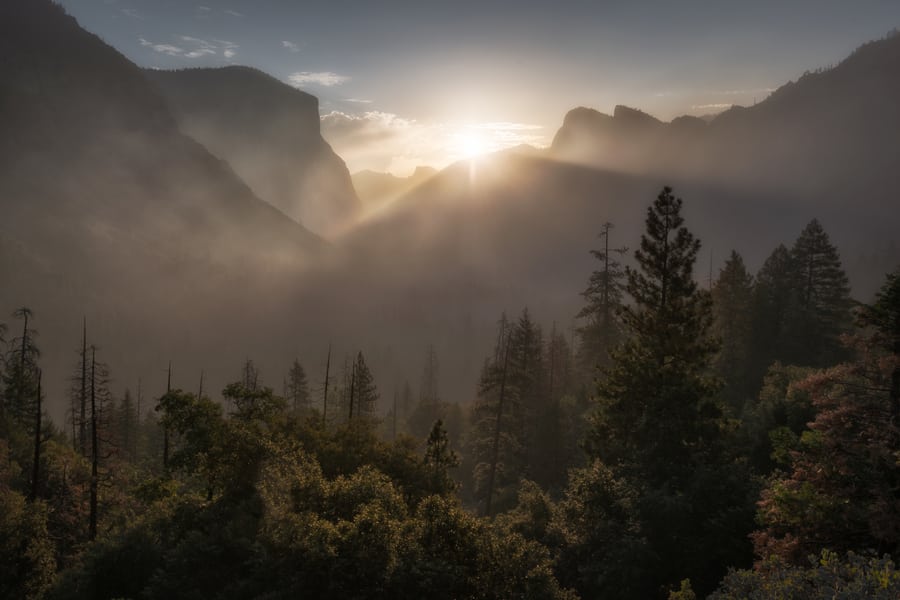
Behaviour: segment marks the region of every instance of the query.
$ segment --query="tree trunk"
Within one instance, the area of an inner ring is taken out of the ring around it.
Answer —
[[[508,362],[511,340],[507,339],[504,354],[504,359],[501,377],[501,385],[493,441],[491,466],[489,474],[486,504],[485,509],[485,516],[490,517],[492,508],[492,500],[494,488],[497,464],[499,457],[499,444],[501,429],[501,422],[504,404]]]

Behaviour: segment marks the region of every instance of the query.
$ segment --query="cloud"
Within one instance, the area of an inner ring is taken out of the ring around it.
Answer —
[[[224,10],[224,13],[237,18],[243,18],[246,16],[245,15],[237,11],[228,9],[229,10]]]
[[[692,105],[691,109],[698,110],[724,110],[732,107],[733,105],[730,103],[710,103],[706,104]]]
[[[157,52],[172,56],[178,56],[190,59],[216,55],[221,51],[223,57],[229,59],[234,57],[239,46],[232,42],[224,40],[206,40],[190,36],[181,35],[179,39],[187,48],[170,44],[162,44],[149,41],[144,38],[139,38],[139,42],[142,46],[151,48]]]
[[[368,111],[356,114],[342,111],[333,111],[321,117],[323,136],[345,160],[352,173],[367,169],[392,173],[403,176],[410,174],[416,167],[425,165],[440,168],[465,157],[473,139],[489,153],[524,144],[542,146],[547,143],[542,134],[543,127],[533,124],[509,122],[477,122],[473,123],[420,121],[381,111]]]
[[[297,72],[292,74],[288,77],[288,81],[297,88],[312,84],[327,87],[331,87],[340,85],[350,80],[350,77],[345,76],[330,72]]]
[[[346,102],[358,104],[370,104],[374,101],[367,99],[349,98],[345,98],[342,102]]]
[[[139,41],[142,46],[152,48],[154,51],[172,56],[182,55],[185,51],[184,49],[170,44],[155,44],[143,38],[139,38]]]
[[[145,19],[143,15],[139,13],[139,11],[133,8],[123,8],[119,11],[127,16],[131,18],[142,20]]]
[[[294,53],[300,53],[300,46],[293,42],[285,40],[281,42],[282,47]]]

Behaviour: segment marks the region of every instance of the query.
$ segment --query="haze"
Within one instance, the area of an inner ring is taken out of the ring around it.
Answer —
[[[900,598],[900,229],[900,6],[893,2],[398,3],[1,0],[0,28],[0,599],[189,598],[529,599],[726,600],[777,597]]]
[[[862,42],[882,36],[900,19],[900,6],[889,0],[866,0],[850,3],[836,0],[640,2],[446,2],[308,2],[239,0],[199,2],[139,0],[63,0],[68,11],[141,67],[169,69],[236,64],[252,66],[320,97],[323,132],[354,173],[367,169],[407,176],[420,164],[441,168],[470,154],[523,144],[548,146],[567,109],[583,104],[609,113],[617,103],[637,107],[665,121],[683,114],[700,116],[717,113],[732,105],[751,105],[766,98],[775,88],[809,70],[834,65]]]

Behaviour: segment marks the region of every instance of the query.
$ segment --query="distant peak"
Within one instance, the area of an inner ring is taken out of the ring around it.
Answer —
[[[652,124],[657,125],[662,123],[661,121],[650,115],[640,110],[622,105],[617,105],[614,110],[613,118],[619,121],[626,121],[631,123]]]

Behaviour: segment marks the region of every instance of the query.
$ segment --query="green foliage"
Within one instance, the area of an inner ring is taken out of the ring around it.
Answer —
[[[53,581],[56,568],[53,545],[48,532],[47,521],[47,506],[42,502],[27,503],[25,497],[9,486],[16,476],[19,465],[11,460],[6,440],[0,440],[0,598],[40,599]]]
[[[789,354],[783,358],[790,363],[821,367],[831,365],[848,356],[840,341],[840,336],[849,331],[852,323],[848,279],[842,268],[838,251],[832,244],[818,220],[813,219],[803,230],[791,250],[791,258],[796,305],[789,321]]]
[[[622,317],[629,338],[613,353],[614,363],[598,381],[599,405],[586,441],[587,452],[609,470],[597,495],[611,509],[619,506],[617,498],[628,498],[634,527],[622,541],[620,532],[587,541],[580,547],[592,557],[606,557],[624,547],[630,559],[612,577],[602,570],[589,585],[606,587],[608,578],[616,581],[610,593],[633,598],[661,593],[688,575],[701,593],[711,589],[728,565],[749,563],[750,548],[734,532],[749,531],[752,524],[752,487],[744,466],[728,450],[734,436],[715,399],[719,385],[709,374],[717,346],[710,334],[712,315],[709,295],[698,289],[691,272],[701,243],[683,226],[682,202],[665,187],[648,211],[645,234],[635,255],[640,269],[627,269],[627,290],[635,302],[623,310]],[[601,588],[577,588],[588,597]],[[629,490],[623,495],[602,491]],[[579,485],[578,479],[571,479],[570,487]],[[585,502],[584,511],[594,502]],[[577,510],[569,512],[577,520]]]
[[[610,236],[613,225],[607,222],[602,225],[599,236],[603,244],[603,249],[590,251],[600,264],[599,268],[591,273],[588,286],[581,294],[585,301],[585,305],[576,316],[586,321],[579,331],[581,342],[579,349],[579,359],[586,375],[592,376],[597,367],[607,367],[610,363],[610,351],[617,346],[623,337],[622,325],[619,319],[619,313],[624,303],[625,271],[617,257],[621,257],[627,252],[627,248],[610,248]]]
[[[733,250],[712,289],[714,323],[713,330],[721,345],[713,363],[717,374],[725,383],[720,393],[726,406],[732,415],[738,416],[745,403],[754,393],[754,384],[750,370],[750,360],[752,349],[752,303],[753,277],[747,272],[742,257]]]
[[[773,475],[759,502],[759,521],[764,528],[754,534],[755,551],[763,558],[775,555],[788,562],[797,562],[826,548],[839,552],[873,548],[880,552],[897,552],[900,548],[900,516],[895,497],[900,478],[897,454],[900,449],[900,435],[889,397],[891,378],[897,361],[878,352],[866,352],[858,362],[838,366],[810,376],[800,385],[811,397],[818,414],[792,451],[786,473]]]
[[[721,427],[721,413],[712,397],[718,386],[707,374],[716,346],[709,334],[711,319],[709,295],[699,291],[691,275],[700,244],[684,226],[680,213],[682,201],[671,194],[671,189],[665,188],[648,210],[647,233],[642,236],[641,248],[634,254],[641,270],[627,269],[628,281],[627,289],[635,304],[623,309],[623,320],[630,337],[613,353],[614,364],[599,381],[600,407],[596,414],[587,442],[588,452],[621,472],[644,479],[651,485],[658,485],[674,477],[687,476],[695,459],[717,438]]]
[[[816,412],[809,393],[799,384],[813,373],[814,369],[805,367],[785,366],[775,362],[765,376],[758,400],[747,404],[742,415],[741,431],[746,447],[744,451],[756,473],[768,476],[777,465],[783,465],[804,431],[815,417]]]
[[[710,600],[759,600],[805,598],[828,598],[846,600],[861,598],[870,598],[874,600],[892,600],[900,596],[900,572],[889,557],[878,558],[860,555],[850,552],[843,558],[831,551],[822,551],[821,555],[808,557],[809,567],[791,566],[777,560],[766,561],[755,570],[730,571],[717,591],[710,596]]]

